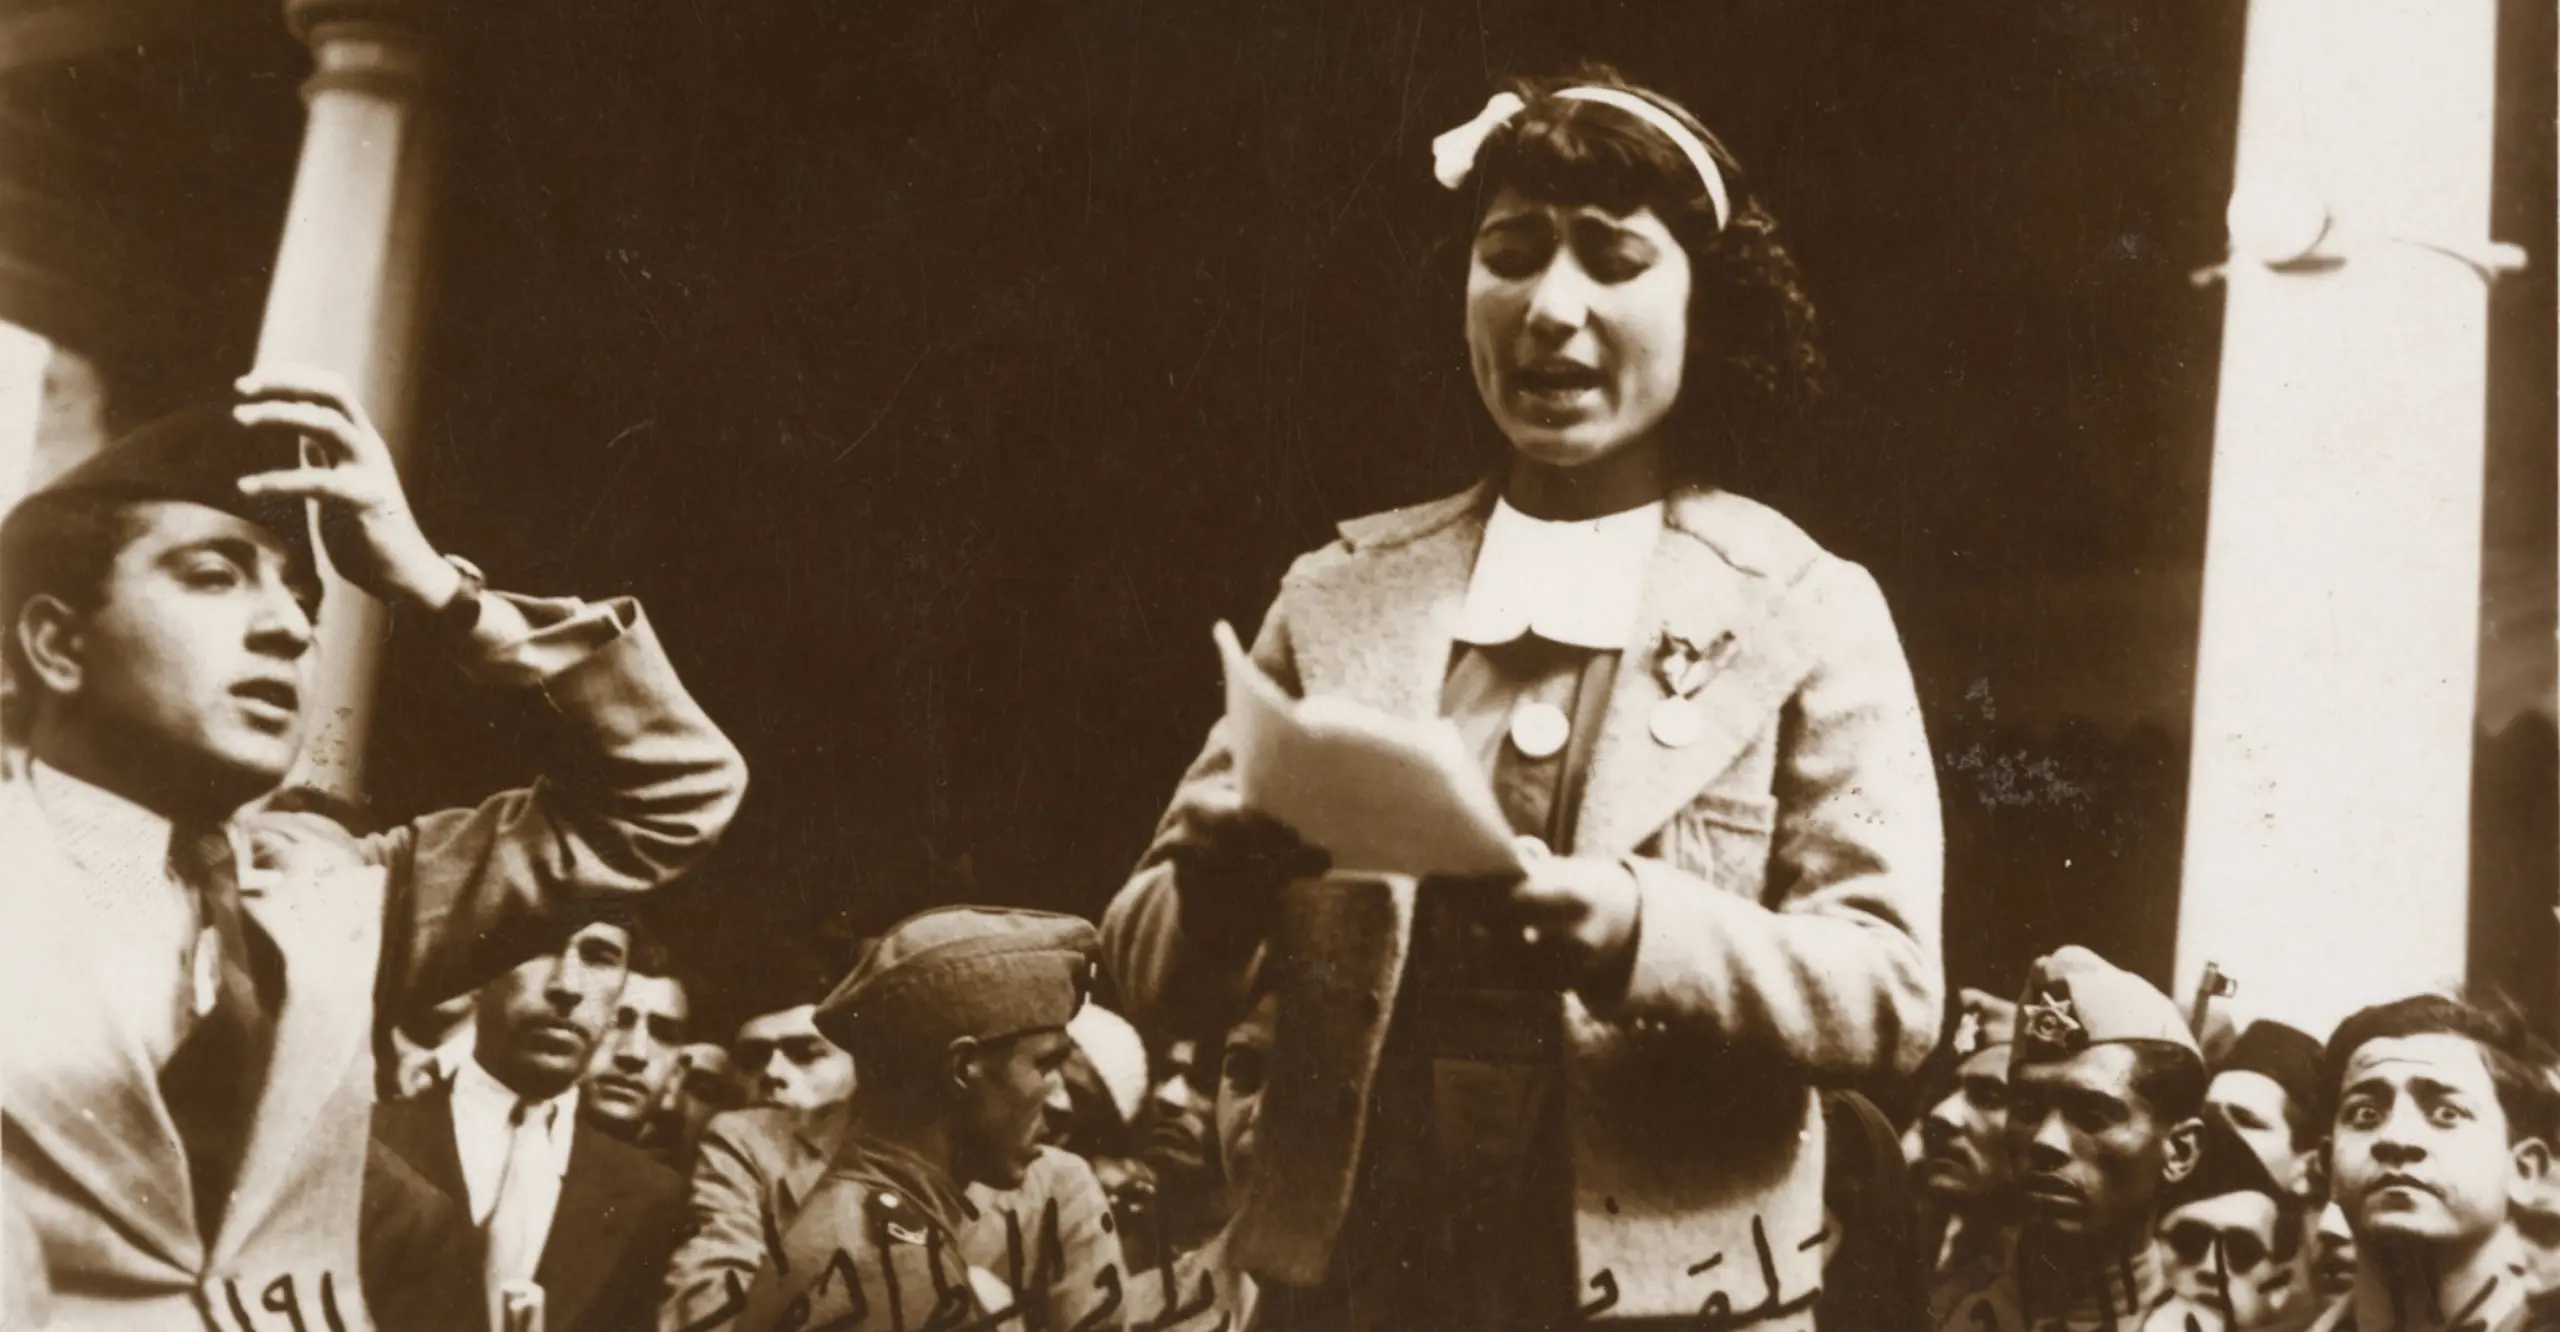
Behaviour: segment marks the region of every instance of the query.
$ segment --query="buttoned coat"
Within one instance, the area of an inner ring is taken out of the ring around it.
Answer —
[[[315,814],[244,816],[261,873],[243,876],[244,906],[281,953],[285,981],[269,1068],[232,1194],[212,1234],[200,1229],[181,1143],[138,1035],[122,1026],[105,987],[166,981],[109,974],[91,961],[113,923],[112,902],[61,849],[21,774],[0,778],[0,866],[6,866],[6,929],[0,929],[0,1124],[10,1206],[24,1216],[48,1275],[43,1308],[18,1325],[139,1332],[358,1332],[371,1326],[361,1295],[357,1239],[374,1085],[374,1014],[463,992],[546,947],[546,922],[581,895],[642,892],[670,880],[708,849],[736,810],[747,780],[741,756],[688,695],[636,605],[615,602],[615,629],[600,642],[545,654],[538,686],[584,759],[526,788],[360,839]]]
[[[1767,507],[1722,491],[1695,487],[1672,495],[1578,808],[1575,854],[1624,861],[1641,900],[1631,971],[1623,993],[1566,995],[1566,1108],[1584,1309],[1597,1317],[1709,1313],[1770,1328],[1806,1327],[1821,1274],[1823,1128],[1814,1087],[1916,1068],[1936,1041],[1943,984],[1938,940],[1943,847],[1936,784],[1909,669],[1877,583]],[[1413,923],[1411,883],[1329,881],[1285,893],[1275,947],[1303,964],[1284,967],[1279,1032],[1258,1133],[1262,1175],[1289,1187],[1257,1191],[1237,1220],[1230,1251],[1242,1268],[1299,1285],[1322,1280],[1345,1215]],[[1338,541],[1295,562],[1261,626],[1251,655],[1276,682],[1299,696],[1333,694],[1407,717],[1436,717],[1457,618],[1496,492],[1490,481],[1455,497],[1342,524]],[[1234,1013],[1255,941],[1185,928],[1173,857],[1192,839],[1193,810],[1233,799],[1232,758],[1221,721],[1184,777],[1148,851],[1105,915],[1105,955],[1136,1018],[1161,1030],[1208,1007]],[[1648,724],[1667,691],[1652,666],[1666,631],[1701,647],[1709,673],[1694,695],[1704,733],[1681,745],[1657,740]]]

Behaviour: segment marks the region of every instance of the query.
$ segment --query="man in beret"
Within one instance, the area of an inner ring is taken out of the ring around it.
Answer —
[[[41,1248],[57,1327],[151,1329],[249,1325],[366,1326],[358,1254],[377,1011],[401,1013],[468,990],[542,948],[546,929],[574,899],[655,889],[699,858],[730,820],[745,787],[744,762],[687,694],[636,604],[530,600],[482,591],[477,571],[438,552],[416,525],[387,447],[345,388],[319,372],[283,371],[241,382],[237,402],[181,413],[129,435],[20,502],[0,524],[0,652],[10,676],[7,770],[0,778],[0,861],[10,876],[0,971],[0,1106],[5,1108],[7,1194]],[[535,786],[368,836],[274,798],[305,738],[320,585],[311,536],[314,506],[332,565],[399,616],[401,641],[436,644],[485,684],[539,692],[559,718],[574,760]]]
[[[1919,1155],[1911,1171],[1921,1197],[1921,1236],[1933,1247],[1930,1317],[1941,1322],[1959,1299],[1986,1286],[2005,1263],[2016,1212],[2005,1134],[2016,1005],[1969,987],[1962,991],[1949,1044],[1955,1059],[1955,1086],[1927,1110],[1919,1126]]]
[[[2317,1190],[2316,1167],[2327,1130],[2326,1108],[2321,1093],[2323,1046],[2310,1035],[2280,1022],[2261,1020],[2250,1024],[2211,1070],[2205,1100],[2207,1117],[2224,1122],[2256,1152],[2280,1187],[2299,1199],[2309,1200]]]
[[[769,1326],[778,1318],[797,1327],[880,1316],[921,1326],[1000,1313],[1018,1301],[1012,1281],[1035,1285],[1037,1276],[999,1276],[972,1256],[966,1235],[977,1215],[966,1188],[1018,1189],[1042,1160],[1046,1104],[1063,1087],[1060,1070],[1073,1046],[1064,1029],[1084,1002],[1099,947],[1095,930],[1083,920],[1037,912],[953,906],[912,917],[882,936],[816,1012],[819,1031],[852,1053],[864,1075],[856,1104],[831,1128],[830,1162],[806,1187],[778,1189],[789,1211],[759,1200],[763,1234],[752,1277],[683,1252],[671,1273],[660,1326]],[[710,1171],[723,1121],[715,1121],[700,1169]],[[1035,1233],[1025,1263],[1033,1274],[1044,1261]],[[1115,1246],[1109,1275],[1099,1285],[1119,1288]]]
[[[2156,1234],[2167,1287],[2166,1297],[2145,1318],[2142,1332],[2273,1332],[2306,1326],[2318,1309],[2303,1273],[2307,1255],[2303,1200],[2279,1184],[2250,1143],[2223,1121],[2208,1114],[2204,1121],[2197,1167],[2163,1194],[2163,1215]]]
[[[2204,1080],[2202,1057],[2175,1004],[2149,983],[2117,968],[2083,947],[2069,946],[2037,961],[2020,996],[2012,1050],[2006,1142],[2022,1209],[2019,1235],[2010,1266],[1989,1287],[1959,1301],[1943,1325],[1950,1332],[2016,1332],[2131,1327],[2166,1291],[2152,1240],[2163,1190],[2189,1175],[2198,1160]]]
[[[2325,1097],[2335,1105],[2330,1150],[2334,1197],[2354,1235],[2358,1264],[2350,1294],[2324,1311],[2314,1332],[2507,1332],[2529,1326],[2530,1266],[2513,1222],[2519,1204],[2535,1199],[2554,1172],[2555,1113],[2545,1051],[2515,1014],[2436,995],[2419,995],[2362,1010],[2342,1022],[2327,1046]]]

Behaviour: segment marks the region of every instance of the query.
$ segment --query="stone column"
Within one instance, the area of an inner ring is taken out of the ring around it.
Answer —
[[[2520,256],[2489,244],[2496,0],[2340,5],[2327,0],[2254,0],[2249,7],[2199,652],[2193,764],[2178,935],[2177,984],[2190,993],[2209,961],[2236,980],[2241,1010],[2296,1022],[2318,1035],[2361,1004],[2461,982],[2464,972],[2482,532],[2487,280]]]
[[[257,350],[259,366],[294,363],[324,367],[346,376],[404,466],[407,460],[415,379],[432,147],[423,99],[428,80],[427,7],[418,0],[285,0],[287,22],[312,51],[314,70],[305,86],[309,117]],[[332,574],[320,631],[321,680],[310,710],[311,734],[297,780],[360,800],[364,755],[385,628],[384,608]]]

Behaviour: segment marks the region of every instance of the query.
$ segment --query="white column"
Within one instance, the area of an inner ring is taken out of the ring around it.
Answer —
[[[2241,1009],[2294,1022],[2320,1036],[2356,1006],[2460,982],[2464,971],[2480,571],[2495,0],[2253,0],[2248,23],[2205,575],[2177,972],[2186,993],[2210,961],[2238,981]]]
[[[4,513],[34,485],[38,432],[43,410],[46,372],[53,350],[47,338],[0,320],[0,513]]]
[[[286,0],[293,29],[311,48],[316,67],[306,86],[308,121],[257,352],[260,367],[289,362],[324,367],[346,375],[399,458],[406,460],[412,409],[430,164],[420,104],[427,63],[415,5],[387,0]],[[355,799],[362,791],[364,754],[385,627],[383,607],[332,574],[320,631],[321,680],[310,710],[312,730],[297,780]]]

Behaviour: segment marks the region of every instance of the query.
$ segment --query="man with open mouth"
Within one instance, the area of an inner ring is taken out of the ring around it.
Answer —
[[[2205,1076],[2200,1051],[2174,1003],[2152,985],[2076,945],[2038,960],[2020,997],[2011,1061],[2006,1143],[2022,1210],[2019,1235],[2008,1267],[1989,1287],[1958,1302],[1943,1325],[1951,1332],[2132,1328],[2168,1293],[2152,1237],[2164,1189],[2186,1177],[2198,1163]]]
[[[2356,1240],[2357,1268],[2351,1293],[2321,1315],[2312,1332],[2440,1332],[2445,1329],[2503,1332],[2528,1326],[2526,1255],[2511,1222],[2517,1205],[2533,1198],[2552,1176],[2555,1117],[2552,1089],[2539,1068],[2548,1057],[2515,1017],[2433,994],[2363,1009],[2342,1023],[2328,1045],[2328,1089],[2336,1106],[2331,1139],[2332,1193]]]
[[[231,400],[180,412],[133,432],[20,501],[0,525],[0,654],[11,684],[0,719],[0,859],[9,887],[0,939],[0,1087],[13,1244],[11,1315],[29,1325],[206,1328],[247,1326],[254,1305],[279,1325],[368,1327],[359,1252],[377,1023],[470,990],[556,942],[571,904],[646,892],[676,878],[713,845],[744,795],[745,763],[685,690],[636,603],[504,596],[419,528],[388,446],[348,385],[317,369],[278,367],[239,382]],[[561,761],[533,786],[363,835],[283,787],[313,723],[321,554],[351,585],[389,605],[398,651],[440,650],[480,683],[533,696],[557,718]]]

